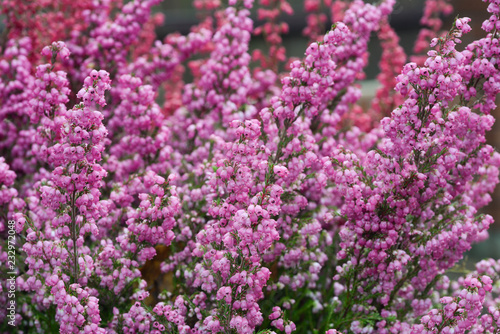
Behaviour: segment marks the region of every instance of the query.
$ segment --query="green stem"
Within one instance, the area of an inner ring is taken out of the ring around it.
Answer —
[[[77,253],[77,243],[76,245],[77,237],[77,233],[76,212],[76,208],[75,204],[76,198],[76,192],[73,192],[71,196],[71,213],[72,211],[71,218],[71,236],[73,243],[73,260],[74,264],[73,269],[73,279],[75,283],[78,282],[78,277],[79,271],[77,259],[78,258]]]

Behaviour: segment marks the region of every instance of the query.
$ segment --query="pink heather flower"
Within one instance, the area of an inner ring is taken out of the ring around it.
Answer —
[[[494,333],[499,322],[499,260],[482,260],[470,275],[452,281],[445,275],[473,245],[485,239],[494,218],[481,214],[499,180],[500,155],[486,141],[486,132],[493,127],[496,96],[500,92],[499,1],[488,1],[488,19],[482,24],[487,36],[459,48],[463,36],[473,27],[470,18],[457,18],[448,33],[443,32],[442,16],[452,13],[449,0],[426,0],[420,33],[409,63],[388,20],[396,1],[304,0],[309,44],[302,57],[288,60],[282,39],[289,29],[282,14],[292,15],[294,9],[287,0],[193,0],[201,21],[185,35],[173,33],[156,42],[155,27],[162,25],[162,15],[150,15],[160,0],[48,2],[44,4],[3,0],[6,40],[0,53],[0,264],[17,275],[0,283],[0,290],[8,292],[14,287],[22,296],[13,317],[16,326],[40,333],[56,326],[61,333],[256,333],[436,333]],[[366,77],[370,38],[376,33],[382,45],[380,87],[370,104],[363,99],[359,81]],[[266,50],[250,50],[251,37],[258,35],[267,43]],[[9,310],[1,310],[0,320],[11,320]],[[9,305],[8,293],[0,295],[1,304]],[[333,27],[326,31],[327,14],[332,16]],[[14,245],[16,266],[10,269]],[[250,15],[254,5],[258,23]]]

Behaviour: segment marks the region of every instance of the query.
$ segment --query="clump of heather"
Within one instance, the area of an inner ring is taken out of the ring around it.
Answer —
[[[490,18],[483,23],[484,37],[462,46],[462,36],[470,32],[470,18],[459,16],[446,32],[439,15],[453,11],[448,0],[427,0],[415,52],[408,60],[389,21],[396,0],[377,1],[306,0],[307,26],[302,33],[310,40],[302,59],[288,59],[281,38],[289,29],[281,14],[294,14],[287,0],[194,0],[201,19],[188,35],[171,34],[157,41],[153,30],[164,18],[151,13],[160,0],[59,2],[17,2],[1,0],[6,28],[0,54],[0,301],[6,307],[0,310],[1,332],[18,333],[287,333],[345,334],[498,333],[500,324],[499,261],[490,259],[479,262],[475,270],[455,280],[447,276],[474,244],[486,240],[493,218],[482,213],[499,181],[500,155],[485,140],[492,127],[496,96],[500,91],[499,0],[487,0]],[[376,98],[362,107],[360,81],[365,78],[370,38],[377,33],[383,50]],[[264,50],[250,50],[250,41],[257,34],[267,43]],[[334,25],[327,29],[328,12]],[[259,24],[253,21],[252,11],[256,11]]]

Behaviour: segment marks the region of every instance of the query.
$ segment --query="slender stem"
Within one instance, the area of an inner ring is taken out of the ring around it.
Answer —
[[[71,236],[73,243],[73,260],[74,264],[73,269],[73,278],[75,283],[78,282],[78,277],[79,271],[77,259],[78,258],[77,253],[77,247],[76,243],[77,239],[77,232],[76,213],[76,209],[75,202],[76,192],[71,193],[71,213],[72,211],[71,218]]]

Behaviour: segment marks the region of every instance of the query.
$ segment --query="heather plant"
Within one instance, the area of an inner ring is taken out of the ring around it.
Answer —
[[[422,22],[424,27],[408,59],[388,21],[396,1],[304,0],[307,24],[303,34],[310,40],[302,59],[288,59],[281,37],[289,30],[282,16],[294,13],[287,0],[194,0],[201,21],[186,36],[176,33],[157,41],[154,29],[164,18],[151,12],[160,0],[107,1],[1,1],[6,26],[0,41],[0,290],[2,333],[309,333],[313,334],[360,333],[500,333],[500,263],[492,258],[478,262],[474,271],[461,270],[462,277],[448,276],[474,244],[485,240],[494,218],[482,212],[499,180],[500,156],[486,141],[486,132],[492,129],[496,95],[500,92],[499,0],[487,0],[490,18],[481,25],[486,36],[461,46],[462,36],[470,32],[469,18],[458,16],[446,32],[440,17],[453,11],[448,0],[426,0]],[[369,41],[377,35],[382,49],[378,89],[371,103],[361,103],[361,86],[369,59]],[[267,44],[264,50],[250,50],[251,36],[261,36]]]

